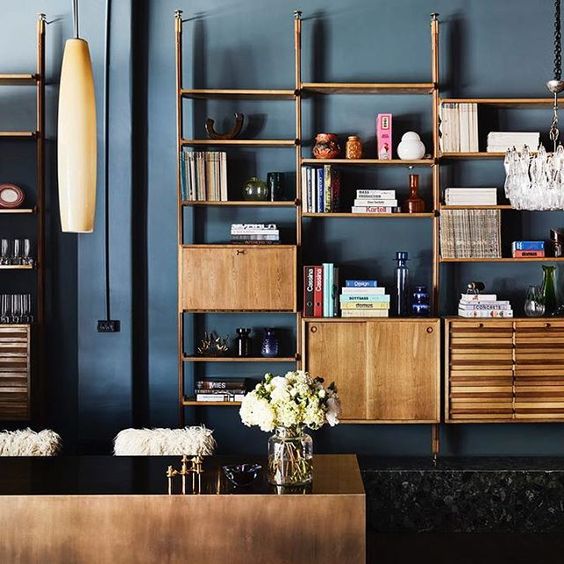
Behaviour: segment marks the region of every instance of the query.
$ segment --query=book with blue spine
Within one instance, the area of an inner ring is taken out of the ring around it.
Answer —
[[[329,263],[322,263],[323,271],[323,317],[329,317],[330,315],[331,293],[330,274],[332,271],[333,264]]]
[[[345,280],[345,287],[350,288],[368,288],[366,287],[375,288],[378,286],[377,280]]]
[[[325,205],[324,201],[325,197],[325,182],[324,184],[325,177],[323,168],[317,168],[316,171],[316,185],[317,189],[316,193],[317,197],[316,213],[323,213],[324,211]]]
[[[544,241],[512,241],[512,250],[544,250],[545,246]]]

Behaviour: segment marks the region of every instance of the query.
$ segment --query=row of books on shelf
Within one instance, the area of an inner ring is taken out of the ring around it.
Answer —
[[[509,318],[513,317],[513,311],[509,300],[498,300],[497,294],[462,294],[458,306],[458,315],[467,318],[488,318],[492,317],[499,318]]]
[[[466,205],[470,206],[487,205],[497,205],[497,188],[483,188],[471,187],[469,188],[446,188],[444,192],[444,200],[446,205]]]
[[[280,235],[279,230],[276,224],[231,224],[231,242],[237,244],[278,244],[280,241]]]
[[[478,111],[476,103],[443,103],[440,107],[440,147],[442,152],[479,152],[478,133]]]
[[[210,151],[202,152],[192,152],[182,151],[179,156],[180,176],[181,196],[184,201],[228,201],[227,184],[227,157],[225,152]]]
[[[225,402],[229,401],[238,402],[242,400],[247,392],[248,387],[248,383],[246,379],[235,379],[210,379],[200,380],[195,382],[195,400],[203,402],[216,402],[221,401]]]
[[[440,217],[440,249],[442,258],[501,258],[501,219],[499,210],[443,210]]]
[[[302,167],[302,193],[303,195],[302,208],[305,213],[327,213],[340,211],[340,203],[341,180],[339,171],[330,165],[325,165],[321,167]]]
[[[308,265],[303,267],[304,279],[304,297],[303,302],[304,306],[303,310],[306,317],[337,317],[339,304],[338,300],[339,268],[332,263],[324,263],[320,265]]]

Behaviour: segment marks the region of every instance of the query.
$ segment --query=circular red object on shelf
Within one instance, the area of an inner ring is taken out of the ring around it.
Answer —
[[[0,185],[0,208],[5,208],[12,209],[17,208],[23,204],[25,197],[25,193],[21,188],[13,184],[5,183]]]

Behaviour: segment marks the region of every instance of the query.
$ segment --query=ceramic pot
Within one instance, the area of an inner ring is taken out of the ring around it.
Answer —
[[[412,131],[408,131],[402,137],[402,139],[397,148],[398,157],[402,160],[417,160],[423,158],[425,151],[425,147],[417,133]]]
[[[337,135],[332,133],[318,133],[315,138],[315,144],[313,148],[313,156],[317,159],[333,159],[338,157],[340,153],[340,147],[338,143]]]

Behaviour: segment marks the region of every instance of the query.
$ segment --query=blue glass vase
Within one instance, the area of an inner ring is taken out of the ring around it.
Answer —
[[[423,285],[415,286],[415,290],[412,295],[412,304],[411,302],[412,315],[420,317],[424,317],[429,315],[430,311],[430,302],[427,287]]]
[[[279,341],[277,337],[273,328],[265,328],[265,335],[262,342],[261,353],[262,357],[274,357],[278,356],[279,350]]]

